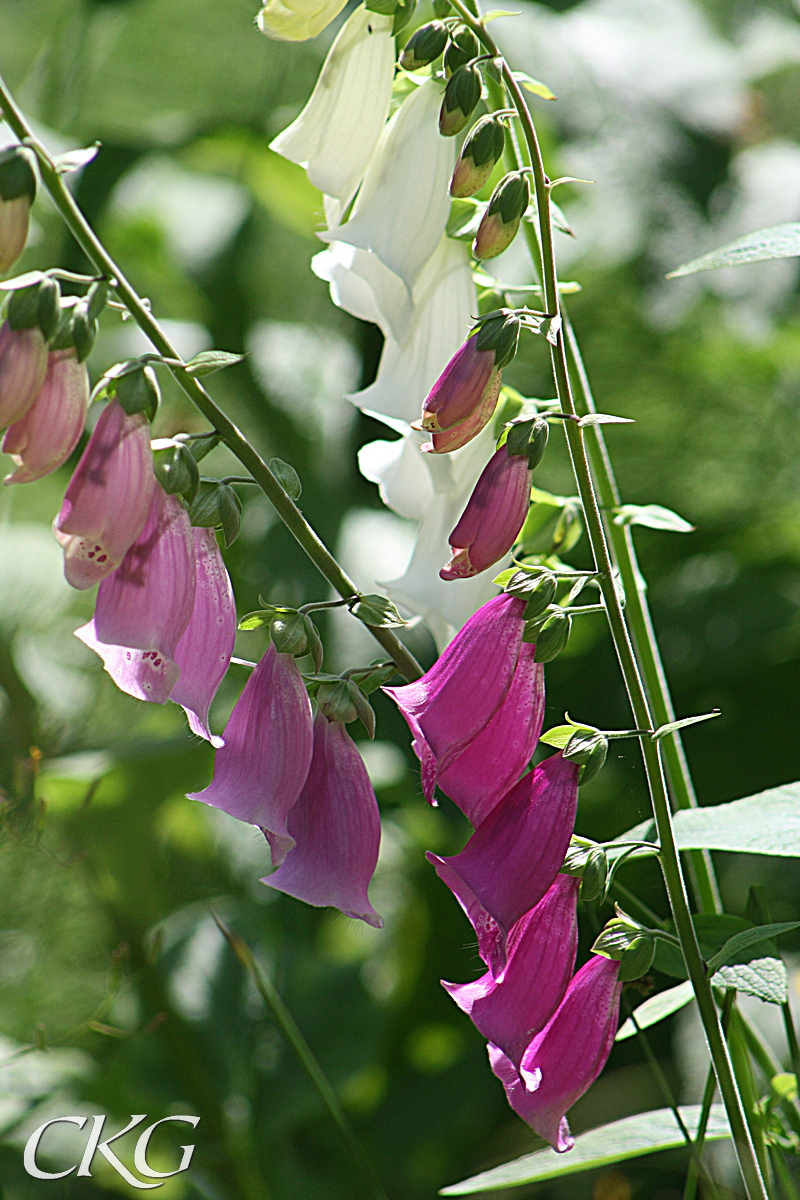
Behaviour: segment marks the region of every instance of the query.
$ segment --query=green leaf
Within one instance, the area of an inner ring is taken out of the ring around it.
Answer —
[[[651,736],[651,740],[655,742],[659,741],[669,734],[686,727],[711,719],[720,715],[720,710],[712,710],[711,712],[681,719],[669,723],[659,727],[655,730]]]
[[[800,223],[790,223],[767,228],[751,233],[678,267],[668,274],[666,278],[675,278],[707,270],[768,260],[800,256]]]
[[[504,587],[518,571],[518,567],[513,567],[505,570],[492,580],[492,583],[501,587]]]
[[[708,960],[708,969],[710,973],[743,954],[749,949],[781,934],[800,928],[800,921],[790,922],[772,923],[743,930],[729,938],[718,952]]]
[[[685,1007],[695,997],[691,981],[684,982],[659,993],[646,1000],[634,1010],[634,1015],[640,1029],[646,1029]],[[637,1031],[632,1020],[628,1018],[619,1028],[615,1040],[620,1041],[635,1036]]]
[[[546,84],[533,78],[526,73],[516,70],[513,74],[515,80],[520,83],[528,91],[546,100],[554,101],[558,98]]]
[[[245,614],[240,620],[238,626],[239,630],[251,630],[265,626],[269,626],[276,613],[276,608],[269,607],[264,609],[258,610]]]
[[[476,233],[487,205],[472,198],[456,198],[451,201],[450,213],[445,232],[448,237],[459,240],[472,240]]]
[[[560,1154],[551,1149],[541,1150],[441,1189],[441,1196],[465,1195],[512,1187],[590,1170],[656,1152],[685,1146],[685,1141],[671,1109],[664,1108],[627,1117],[576,1136],[574,1148],[567,1154]],[[711,1110],[705,1141],[718,1140],[731,1137],[723,1105],[714,1105]],[[680,1107],[680,1115],[691,1133],[698,1125],[701,1105]]]
[[[294,467],[279,458],[275,457],[269,460],[269,469],[292,500],[298,501],[302,493],[302,485],[299,477]]]
[[[788,978],[786,968],[781,959],[769,956],[753,959],[749,962],[723,966],[712,976],[711,983],[716,987],[736,990],[770,1003],[783,1004],[788,1001]]]
[[[361,596],[358,601],[354,602],[350,610],[356,617],[369,626],[384,628],[394,628],[404,626],[406,623],[400,615],[393,603],[388,598],[375,594]]]
[[[53,164],[58,174],[65,174],[79,169],[85,166],[95,158],[101,146],[101,142],[96,142],[88,147],[77,149],[53,157]]]
[[[694,914],[693,919],[702,956],[706,962],[710,961],[731,937],[741,932],[747,932],[753,927],[745,918],[730,914]],[[677,979],[687,979],[687,973],[681,951],[679,946],[659,939],[654,966],[658,970]],[[768,954],[774,951],[774,947],[767,946],[762,952]],[[670,921],[667,932],[675,933],[674,926]]]
[[[638,525],[654,529],[686,533],[694,531],[695,527],[670,509],[657,504],[645,505],[625,504],[614,509],[614,523],[618,525]]]
[[[706,849],[787,857],[800,857],[800,781],[761,792],[755,795],[720,805],[681,811],[674,816],[675,833],[679,849]]]
[[[246,355],[217,350],[201,351],[186,363],[186,369],[189,374],[196,377],[208,375],[242,361]]]
[[[595,733],[599,732],[591,727],[580,725],[569,724],[552,728],[540,736],[539,741],[547,745],[560,749],[565,748],[576,731],[587,733]]]
[[[579,422],[579,427],[584,427],[609,424],[634,423],[634,419],[603,413],[590,413],[582,417]]]

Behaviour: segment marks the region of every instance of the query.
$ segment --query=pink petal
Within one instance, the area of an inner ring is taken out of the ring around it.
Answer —
[[[40,329],[35,327],[13,331],[5,320],[0,328],[0,428],[10,425],[22,418],[37,398],[44,382],[48,361],[47,345]]]
[[[26,414],[8,428],[2,443],[3,452],[12,456],[18,468],[4,479],[5,484],[30,482],[49,474],[63,464],[77,445],[85,424],[89,400],[89,379],[85,364],[78,362],[73,349],[50,352],[46,376],[38,396]]]
[[[94,619],[86,625],[76,630],[75,635],[102,658],[106,670],[120,690],[140,700],[163,704],[167,701],[179,675],[178,667],[174,661],[157,650],[144,650],[103,643],[97,640]]]

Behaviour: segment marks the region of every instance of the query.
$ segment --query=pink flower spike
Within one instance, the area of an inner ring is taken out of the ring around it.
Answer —
[[[541,901],[517,922],[509,938],[507,963],[502,983],[495,980],[490,971],[474,982],[459,985],[442,981],[444,987],[487,1040],[498,1046],[518,1069],[523,1055],[534,1035],[542,1030],[562,1000],[574,969],[578,935],[576,905],[580,880],[560,873]]]
[[[509,553],[521,530],[528,512],[532,477],[527,455],[511,455],[505,443],[490,459],[479,478],[463,513],[449,539],[453,559],[438,573],[443,580],[473,577],[496,563]]]
[[[5,484],[31,482],[51,473],[63,464],[75,448],[85,425],[89,402],[89,377],[85,364],[79,363],[74,349],[51,351],[43,384],[37,398],[25,414],[6,430],[1,450],[11,456],[17,465],[16,469],[3,480]]]
[[[547,759],[520,780],[490,812],[459,854],[443,859],[428,852],[427,856],[443,880],[453,891],[477,929],[480,953],[497,979],[505,967],[508,936],[516,922],[542,899],[561,869],[573,830],[577,806],[579,768],[559,753]],[[487,915],[496,925],[496,931],[486,921]]]
[[[383,689],[398,705],[414,736],[414,749],[422,763],[423,786],[427,799],[432,803],[437,774],[444,772],[467,746],[486,728],[505,698],[513,679],[524,627],[523,614],[525,602],[508,594],[493,597],[471,617],[424,676],[411,684]]]
[[[185,508],[174,496],[167,496],[159,486],[155,492],[145,526],[116,571],[100,584],[93,621],[76,631],[76,635],[103,658],[104,666],[120,689],[140,699],[164,704],[178,680],[179,672],[174,655],[192,614],[195,586],[194,552],[191,528]]]
[[[368,886],[377,863],[380,841],[380,816],[376,798],[361,756],[342,723],[329,721],[319,712],[314,720],[314,748],[310,771],[301,795],[287,818],[287,827],[296,844],[276,871],[261,882],[314,906],[334,906],[348,916],[380,928],[383,922],[368,900]]]
[[[72,587],[85,589],[99,582],[115,570],[144,527],[156,486],[150,442],[150,427],[143,412],[128,417],[117,401],[108,404],[100,416],[68,485],[62,506],[54,525],[55,535],[65,549],[65,575]]]
[[[173,656],[181,674],[170,695],[171,700],[183,706],[192,732],[219,747],[223,745],[223,739],[210,734],[208,722],[210,705],[228,668],[233,650],[237,626],[236,610],[231,581],[221,555],[214,530],[207,528],[193,528],[196,578],[193,610],[188,624]]]
[[[495,1046],[488,1046],[493,1072],[503,1081],[509,1103],[519,1116],[558,1152],[570,1151],[574,1143],[565,1114],[599,1076],[610,1054],[617,1029],[622,986],[618,979],[620,963],[595,954],[573,977],[561,1002],[545,1028],[534,1037],[523,1056],[519,1074],[508,1058]]]
[[[24,416],[38,396],[45,379],[48,363],[47,344],[38,326],[14,331],[5,320],[0,328],[0,428],[13,424]]]
[[[477,350],[478,334],[473,334],[460,348],[450,361],[424,401],[421,418],[418,428],[433,433],[439,433],[463,422],[484,405],[488,396],[493,393],[495,404],[499,393],[501,372],[495,367],[495,350]]]
[[[274,855],[281,859],[295,843],[286,825],[286,817],[300,795],[311,765],[313,742],[312,713],[309,697],[293,656],[276,652],[273,642],[268,648],[249,677],[231,714],[223,735],[223,745],[216,753],[213,781],[205,790],[189,797],[220,809],[241,820],[260,827],[270,839]]]

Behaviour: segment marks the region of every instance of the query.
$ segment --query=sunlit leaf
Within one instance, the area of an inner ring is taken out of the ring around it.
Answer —
[[[65,174],[79,169],[85,166],[95,158],[100,148],[100,142],[95,142],[92,146],[68,151],[53,158],[53,164],[58,174]]]
[[[671,510],[663,506],[656,504],[645,505],[625,504],[614,509],[614,523],[618,525],[639,525],[654,529],[681,532],[692,532],[695,527]]]
[[[787,223],[753,232],[680,266],[668,274],[666,278],[675,278],[702,271],[774,259],[790,258],[800,255],[800,223]]]
[[[514,77],[525,89],[541,98],[552,101],[558,99],[552,91],[546,84],[533,78],[526,73],[519,71],[513,72]],[[516,15],[514,14],[503,14],[506,15]]]
[[[241,354],[217,350],[201,351],[186,363],[187,372],[196,377],[208,375],[242,361],[245,356]]]
[[[788,977],[785,965],[780,958],[769,956],[752,959],[748,962],[722,966],[715,973],[711,981],[714,986],[722,988],[732,989],[773,1004],[784,1004],[788,998]]]
[[[650,1027],[683,1008],[693,999],[694,993],[692,983],[688,980],[647,999],[634,1010],[637,1026],[642,1030]],[[625,1040],[636,1035],[637,1029],[629,1017],[620,1027],[616,1035],[616,1041]]]

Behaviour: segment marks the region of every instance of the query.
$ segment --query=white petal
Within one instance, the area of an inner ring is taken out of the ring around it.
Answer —
[[[377,324],[386,337],[404,338],[408,335],[413,315],[413,301],[403,281],[373,254],[340,242],[334,242],[329,249],[314,256],[311,266],[315,274],[330,283],[331,298],[336,305],[360,319]]]
[[[388,115],[394,70],[395,48],[392,33],[392,18],[371,12],[360,5],[343,25],[331,47],[309,101],[296,120],[271,142],[271,149],[306,168],[310,182],[328,196],[338,199],[343,207],[348,204],[364,176]]]
[[[378,440],[363,446],[358,455],[359,467],[364,477],[378,485],[383,502],[401,516],[416,520],[421,520],[434,495],[430,473],[419,448],[418,440],[412,432],[394,441]]]
[[[257,22],[259,29],[269,37],[279,40],[298,41],[307,40],[316,36],[336,17],[345,5],[346,0],[267,0],[266,5],[258,15]]]

